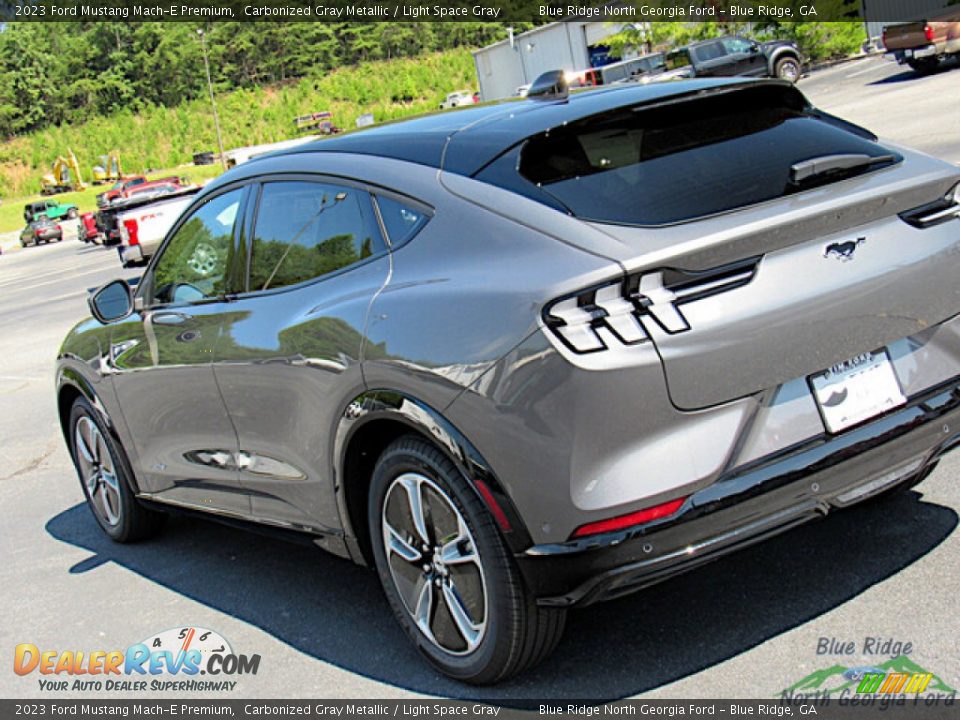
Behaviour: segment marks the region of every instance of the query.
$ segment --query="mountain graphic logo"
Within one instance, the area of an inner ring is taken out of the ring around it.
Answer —
[[[870,693],[887,692],[884,688],[886,683],[897,687],[893,692],[909,693],[912,679],[917,678],[922,686],[922,692],[951,694],[957,692],[935,674],[924,669],[905,656],[901,655],[876,665],[850,667],[838,664],[813,672],[779,693],[780,696],[815,692],[821,695],[830,695],[839,694],[846,690],[854,694],[858,692]]]

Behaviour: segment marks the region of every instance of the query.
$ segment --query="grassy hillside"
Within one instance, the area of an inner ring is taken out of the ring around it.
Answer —
[[[357,116],[372,112],[377,122],[434,110],[447,92],[476,86],[474,66],[469,50],[461,49],[408,59],[365,63],[281,85],[229,92],[216,97],[226,149],[294,138],[293,117],[315,111],[332,110],[335,124],[346,129],[354,127]],[[152,169],[174,168],[190,161],[194,151],[216,151],[216,137],[209,101],[203,98],[174,107],[154,107],[138,114],[120,113],[106,117],[93,117],[83,124],[50,128],[0,144],[0,194],[7,206],[37,192],[41,175],[48,172],[53,160],[69,148],[76,154],[86,181],[99,155],[119,149],[125,173],[140,172]]]

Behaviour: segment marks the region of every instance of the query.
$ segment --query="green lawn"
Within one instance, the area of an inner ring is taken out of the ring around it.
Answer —
[[[64,193],[53,196],[43,196],[38,194],[17,198],[4,198],[0,207],[0,234],[21,229],[24,225],[23,208],[27,203],[49,198],[65,203],[72,203],[77,205],[81,213],[96,210],[96,195],[109,188],[111,184],[97,185],[90,184],[84,191]],[[202,183],[221,174],[221,168],[219,164],[204,166],[183,166],[167,170],[162,170],[147,174],[149,178],[157,178],[175,175],[188,178],[190,182]]]

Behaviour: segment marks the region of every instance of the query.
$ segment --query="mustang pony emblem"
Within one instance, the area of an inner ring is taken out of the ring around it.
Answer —
[[[848,241],[840,243],[832,243],[827,246],[824,251],[824,258],[834,256],[842,262],[846,262],[852,260],[857,247],[866,241],[866,237],[860,237],[853,241]]]

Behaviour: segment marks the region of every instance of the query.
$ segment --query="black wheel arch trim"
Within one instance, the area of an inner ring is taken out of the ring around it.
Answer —
[[[92,382],[79,371],[67,365],[59,368],[57,372],[56,383],[56,391],[60,424],[68,449],[72,446],[69,431],[69,415],[62,414],[60,406],[60,399],[64,391],[68,389],[87,400],[97,413],[112,435],[113,441],[128,455],[127,466],[133,461],[129,458],[129,451],[120,440],[120,434],[116,425],[113,421]],[[132,485],[132,489],[135,495],[141,492],[135,475],[131,470],[129,479]],[[61,357],[58,361],[65,359]]]
[[[345,480],[347,453],[351,440],[360,429],[372,422],[385,419],[403,423],[437,444],[450,458],[468,481],[470,486],[489,510],[496,516],[497,512],[491,505],[491,499],[504,517],[494,519],[502,537],[512,553],[522,553],[534,544],[517,510],[496,474],[474,445],[440,411],[411,395],[400,391],[380,388],[365,391],[346,404],[337,426],[334,439],[335,487],[337,506],[345,536],[351,546],[351,552],[359,558],[363,555],[355,546],[357,535],[353,528],[346,499]],[[509,527],[504,527],[503,519]]]

